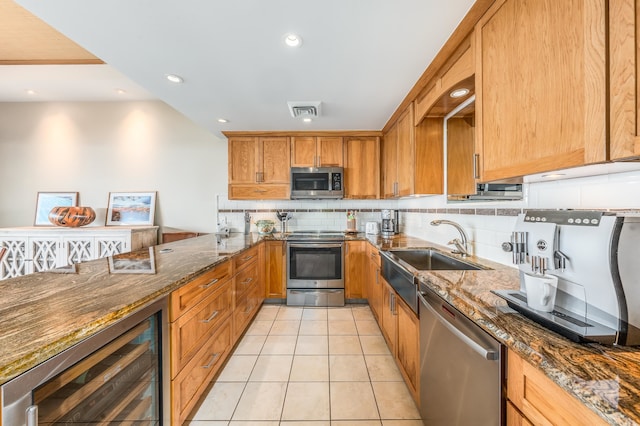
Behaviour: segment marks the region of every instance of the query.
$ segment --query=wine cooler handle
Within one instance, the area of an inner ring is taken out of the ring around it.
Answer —
[[[30,405],[26,410],[26,426],[37,426],[38,424],[38,406],[36,405]]]

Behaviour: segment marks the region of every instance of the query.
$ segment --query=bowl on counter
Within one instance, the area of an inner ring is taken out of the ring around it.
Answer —
[[[255,222],[259,234],[269,234],[273,232],[275,224],[275,222],[271,220],[259,220]]]

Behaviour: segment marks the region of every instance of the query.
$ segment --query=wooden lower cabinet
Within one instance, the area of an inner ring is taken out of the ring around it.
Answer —
[[[228,355],[233,345],[232,314],[232,299],[231,262],[227,261],[207,272],[195,278],[190,282],[172,293],[170,297],[170,331],[171,425],[182,425],[213,377]]]
[[[231,318],[227,317],[215,334],[202,344],[200,349],[171,383],[172,415],[172,425],[179,426],[183,424],[214,376],[222,365],[233,347],[233,343]]]
[[[286,254],[284,241],[265,241],[265,272],[265,297],[271,299],[286,299],[286,266],[285,256]]]
[[[396,317],[397,313],[396,309],[398,296],[393,288],[381,276],[383,290],[382,301],[382,307],[381,318],[382,322],[380,328],[394,358],[397,354],[397,321]]]
[[[171,294],[170,311],[170,329],[171,425],[182,425],[200,399],[231,352],[233,347],[259,309],[264,299],[264,246],[259,244],[240,253],[229,260],[202,274]]]
[[[361,299],[367,297],[366,292],[367,268],[367,247],[368,243],[365,241],[347,241],[346,245],[345,268],[344,266],[345,276],[345,299]]]
[[[513,351],[508,351],[507,395],[508,399],[507,414],[507,425],[603,425],[607,423],[573,396],[562,389],[542,372],[525,361]]]
[[[411,309],[401,298],[397,297],[396,315],[397,321],[397,351],[396,359],[404,379],[410,390],[415,401],[419,404],[419,319]]]
[[[369,305],[375,317],[380,324],[381,322],[382,303],[383,295],[383,289],[382,280],[380,273],[381,262],[378,250],[373,245],[369,244],[367,249],[368,259],[367,286],[367,297]]]

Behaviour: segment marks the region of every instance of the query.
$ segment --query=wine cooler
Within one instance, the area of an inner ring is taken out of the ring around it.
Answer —
[[[150,305],[48,360],[2,386],[2,426],[65,425],[159,425],[169,423],[168,375],[163,374],[163,364],[168,362],[167,302],[166,298]]]

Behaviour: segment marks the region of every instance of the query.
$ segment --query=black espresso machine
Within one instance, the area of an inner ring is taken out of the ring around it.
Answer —
[[[529,210],[519,215],[510,241],[503,244],[503,249],[512,252],[514,262],[520,270],[520,291],[502,290],[493,292],[505,299],[510,307],[546,327],[555,331],[576,342],[596,342],[605,344],[640,345],[640,216],[626,215],[597,211],[558,210]],[[543,312],[528,307],[523,275],[531,272],[554,275],[558,277],[555,305],[552,312]]]

